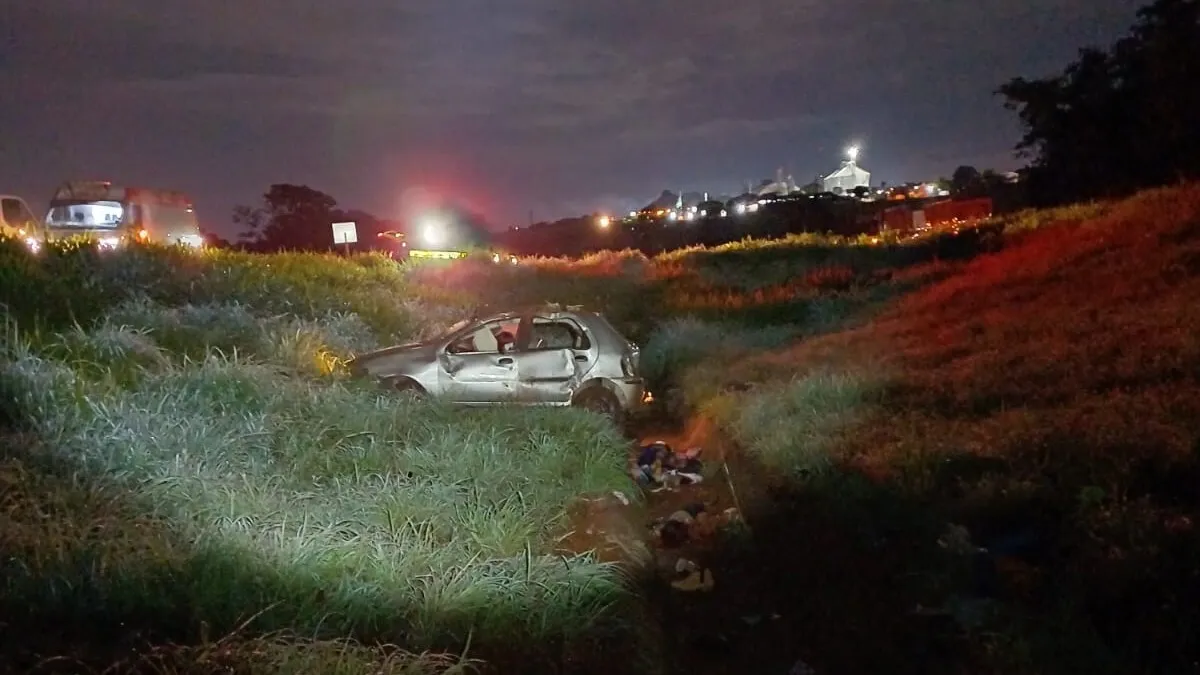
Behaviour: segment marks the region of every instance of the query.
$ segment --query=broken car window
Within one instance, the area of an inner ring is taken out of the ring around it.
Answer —
[[[581,350],[588,349],[590,345],[584,332],[572,321],[563,319],[555,320],[534,317],[531,329],[529,348],[533,350],[551,350],[566,349]]]
[[[482,353],[501,353],[510,351],[514,343],[517,330],[515,322],[511,321],[496,321],[480,325],[477,329],[453,342],[446,350],[453,354]]]

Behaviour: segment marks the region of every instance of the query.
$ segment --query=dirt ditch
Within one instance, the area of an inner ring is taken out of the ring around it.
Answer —
[[[782,490],[705,421],[694,421],[684,428],[644,427],[638,430],[631,459],[643,445],[662,440],[676,451],[699,447],[704,468],[703,482],[660,491],[645,490],[644,505],[625,506],[619,495],[582,503],[574,514],[575,532],[562,543],[571,550],[595,549],[603,559],[628,563],[644,578],[655,626],[649,629],[660,643],[668,673],[755,673],[789,675],[864,672],[913,673],[961,672],[961,656],[955,636],[912,614],[918,600],[903,590],[905,543],[868,545],[857,534],[847,531],[821,501]],[[669,525],[666,537],[655,531],[652,524],[673,518],[683,526]],[[606,672],[639,672],[613,666]],[[645,489],[630,483],[630,493]]]

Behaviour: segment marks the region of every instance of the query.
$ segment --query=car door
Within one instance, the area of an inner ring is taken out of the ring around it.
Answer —
[[[517,356],[519,364],[519,382],[518,395],[522,401],[539,404],[560,405],[569,403],[582,377],[591,366],[591,344],[586,333],[579,324],[572,319],[563,317],[546,317],[534,315],[526,318],[522,325]]]
[[[518,319],[502,319],[481,323],[472,329],[464,331],[439,353],[439,378],[446,397],[455,402],[477,405],[483,405],[509,402],[517,399],[519,366],[511,348],[507,348],[500,338],[506,334],[512,338],[506,344],[514,343],[518,325]]]

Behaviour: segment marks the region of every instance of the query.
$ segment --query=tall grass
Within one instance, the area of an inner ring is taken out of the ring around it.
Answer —
[[[60,584],[132,606],[159,607],[169,615],[188,607],[214,625],[232,628],[247,610],[260,611],[259,627],[329,635],[373,635],[402,626],[410,646],[446,645],[474,630],[492,636],[517,632],[533,638],[590,628],[622,594],[622,581],[613,569],[588,560],[546,558],[553,536],[565,527],[565,509],[574,496],[625,487],[621,438],[598,418],[574,412],[494,411],[467,415],[437,406],[400,404],[369,387],[293,378],[270,367],[212,354],[197,362],[163,365],[154,359],[131,387],[106,376],[95,379],[80,376],[82,362],[101,366],[104,373],[124,371],[146,361],[147,335],[104,342],[105,352],[93,342],[54,342],[49,359],[28,345],[10,345],[2,375],[4,392],[38,433],[51,440],[55,457],[129,491],[141,509],[172,524],[181,541],[195,542],[177,561],[152,560],[162,568],[140,581],[119,563],[96,567],[31,568],[9,576],[9,601],[53,615],[80,610],[110,611],[114,608],[50,590]]]
[[[371,385],[346,380],[338,365],[349,355],[440,331],[474,302],[455,290],[421,286],[390,261],[309,255],[251,256],[221,251],[196,255],[147,247],[105,252],[61,246],[38,258],[16,249],[5,252],[17,263],[0,280],[8,310],[0,375],[4,419],[32,440],[10,449],[4,476],[28,488],[6,493],[3,604],[7,620],[89,634],[95,626],[125,625],[127,631],[152,630],[156,641],[188,643],[146,657],[209,653],[196,635],[234,634],[227,643],[245,669],[262,660],[282,669],[281,643],[265,634],[307,635],[284,660],[311,658],[334,667],[331,641],[351,635],[364,642],[398,642],[408,649],[511,651],[515,642],[546,658],[563,639],[626,630],[615,607],[626,600],[629,587],[621,571],[585,555],[551,555],[568,525],[566,511],[578,496],[626,488],[625,443],[617,431],[595,416],[574,411],[500,409],[476,412],[396,402]],[[346,647],[352,667],[388,662],[392,673],[441,663]]]
[[[867,522],[876,530],[896,513],[915,513],[925,524],[896,521],[887,533],[870,533],[871,556],[896,557],[915,569],[910,591],[925,603],[956,607],[962,598],[985,593],[995,611],[969,625],[968,644],[986,672],[1181,672],[1194,666],[1197,586],[1192,572],[1200,558],[1195,529],[1200,507],[1193,488],[1200,473],[1200,380],[1200,313],[1195,298],[1200,291],[1200,187],[1192,185],[1149,191],[1119,202],[1024,213],[998,220],[1007,233],[995,254],[942,266],[925,286],[898,299],[865,324],[735,359],[716,368],[708,360],[685,367],[681,380],[737,382],[740,388],[685,386],[708,404],[700,406],[771,473],[850,514],[834,526],[850,531]],[[988,553],[972,558],[977,567],[937,549],[928,531],[945,528],[947,520],[961,525]]]
[[[77,244],[52,245],[35,257],[18,242],[0,241],[0,300],[8,317],[0,350],[0,413],[10,430],[0,466],[1,609],[7,621],[37,634],[64,629],[88,643],[111,644],[125,631],[146,631],[159,648],[120,662],[118,671],[184,672],[190,659],[226,660],[247,672],[442,672],[458,663],[370,645],[396,643],[411,651],[550,654],[565,641],[619,635],[637,643],[626,610],[630,587],[622,572],[590,555],[552,556],[574,499],[626,487],[624,438],[597,417],[571,410],[463,410],[398,401],[343,374],[341,362],[354,354],[436,333],[468,312],[557,302],[602,310],[626,335],[644,344],[643,368],[656,384],[680,389],[690,406],[714,416],[758,460],[788,478],[828,473],[848,430],[880,411],[877,383],[830,368],[793,371],[762,354],[784,353],[802,339],[836,330],[897,294],[950,273],[896,273],[977,243],[938,236],[910,242],[802,236],[769,243],[745,242],[647,257],[633,252],[601,253],[582,260],[532,259],[515,266],[479,260],[404,268],[381,256],[196,252],[145,246],[105,252]]]

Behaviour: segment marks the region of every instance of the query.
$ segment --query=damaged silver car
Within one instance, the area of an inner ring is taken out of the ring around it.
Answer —
[[[606,415],[618,424],[651,398],[639,371],[639,347],[617,331],[603,315],[575,307],[563,308],[554,306],[537,310],[507,312],[461,321],[437,337],[423,342],[387,348],[355,357],[349,364],[352,374],[376,379],[396,391],[415,396],[433,396],[461,404],[479,406],[512,403],[527,405],[576,406]]]

